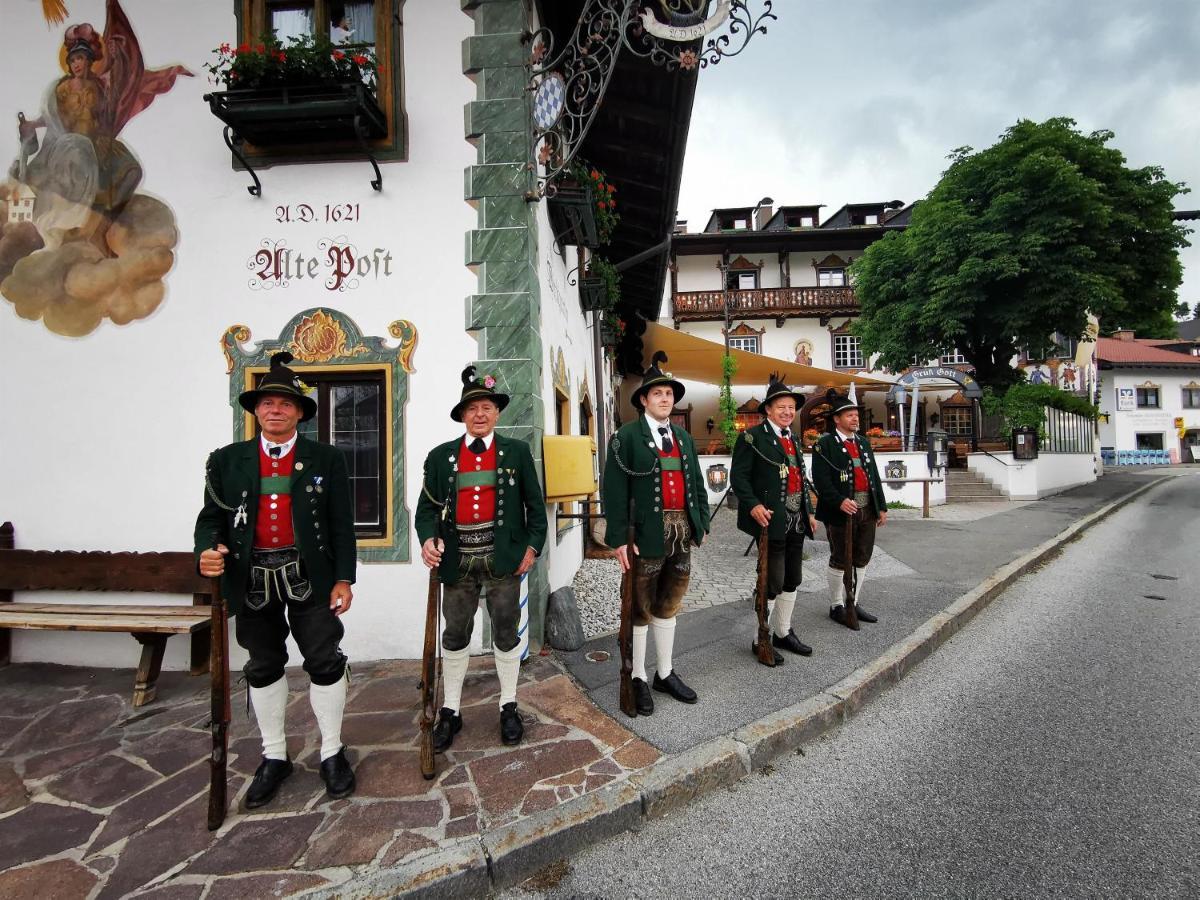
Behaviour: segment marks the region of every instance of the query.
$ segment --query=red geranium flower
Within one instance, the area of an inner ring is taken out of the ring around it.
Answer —
[[[344,59],[345,55],[342,51],[338,50],[334,50],[332,54],[333,59],[339,61]]]
[[[363,65],[368,63],[368,58],[363,55],[359,54],[352,57],[353,62],[359,65]]]

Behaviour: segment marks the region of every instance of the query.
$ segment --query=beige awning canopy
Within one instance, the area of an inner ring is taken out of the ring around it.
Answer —
[[[669,356],[666,368],[676,378],[719,385],[722,380],[722,357],[726,351],[723,345],[650,321],[643,338],[643,358],[648,361],[655,351],[661,350]],[[732,384],[766,386],[772,372],[782,373],[787,384],[847,388],[853,382],[858,391],[888,390],[892,383],[863,375],[822,369],[732,348],[730,352],[738,365],[732,379]]]

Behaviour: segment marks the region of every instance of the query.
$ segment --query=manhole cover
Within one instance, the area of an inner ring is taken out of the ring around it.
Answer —
[[[585,658],[590,662],[599,663],[605,662],[609,660],[611,655],[609,652],[601,650],[594,650],[585,654]]]

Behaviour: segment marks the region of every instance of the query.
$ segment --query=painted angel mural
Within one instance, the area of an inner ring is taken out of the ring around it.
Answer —
[[[19,151],[0,190],[9,212],[0,221],[0,292],[24,319],[40,320],[55,334],[85,336],[107,318],[119,325],[146,317],[158,307],[165,294],[164,277],[173,265],[178,234],[173,212],[162,200],[138,191],[144,174],[136,155],[119,137],[125,124],[173,87],[178,76],[193,74],[180,65],[147,70],[134,29],[117,0],[108,0],[103,34],[87,22],[67,26],[59,56],[64,74],[49,84],[36,117],[18,112]]]

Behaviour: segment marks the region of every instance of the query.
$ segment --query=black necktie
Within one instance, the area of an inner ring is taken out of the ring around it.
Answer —
[[[468,447],[470,451],[477,454],[481,454],[486,451],[486,446],[482,438],[475,438]]]
[[[662,437],[661,441],[663,453],[671,453],[673,448],[673,444],[668,434],[668,429],[665,427],[659,427],[658,431]]]
[[[789,429],[783,428],[781,431],[781,435],[784,440],[789,439]]]
[[[281,456],[282,450],[282,446],[271,447],[268,451],[269,455],[273,457],[277,457]]]

